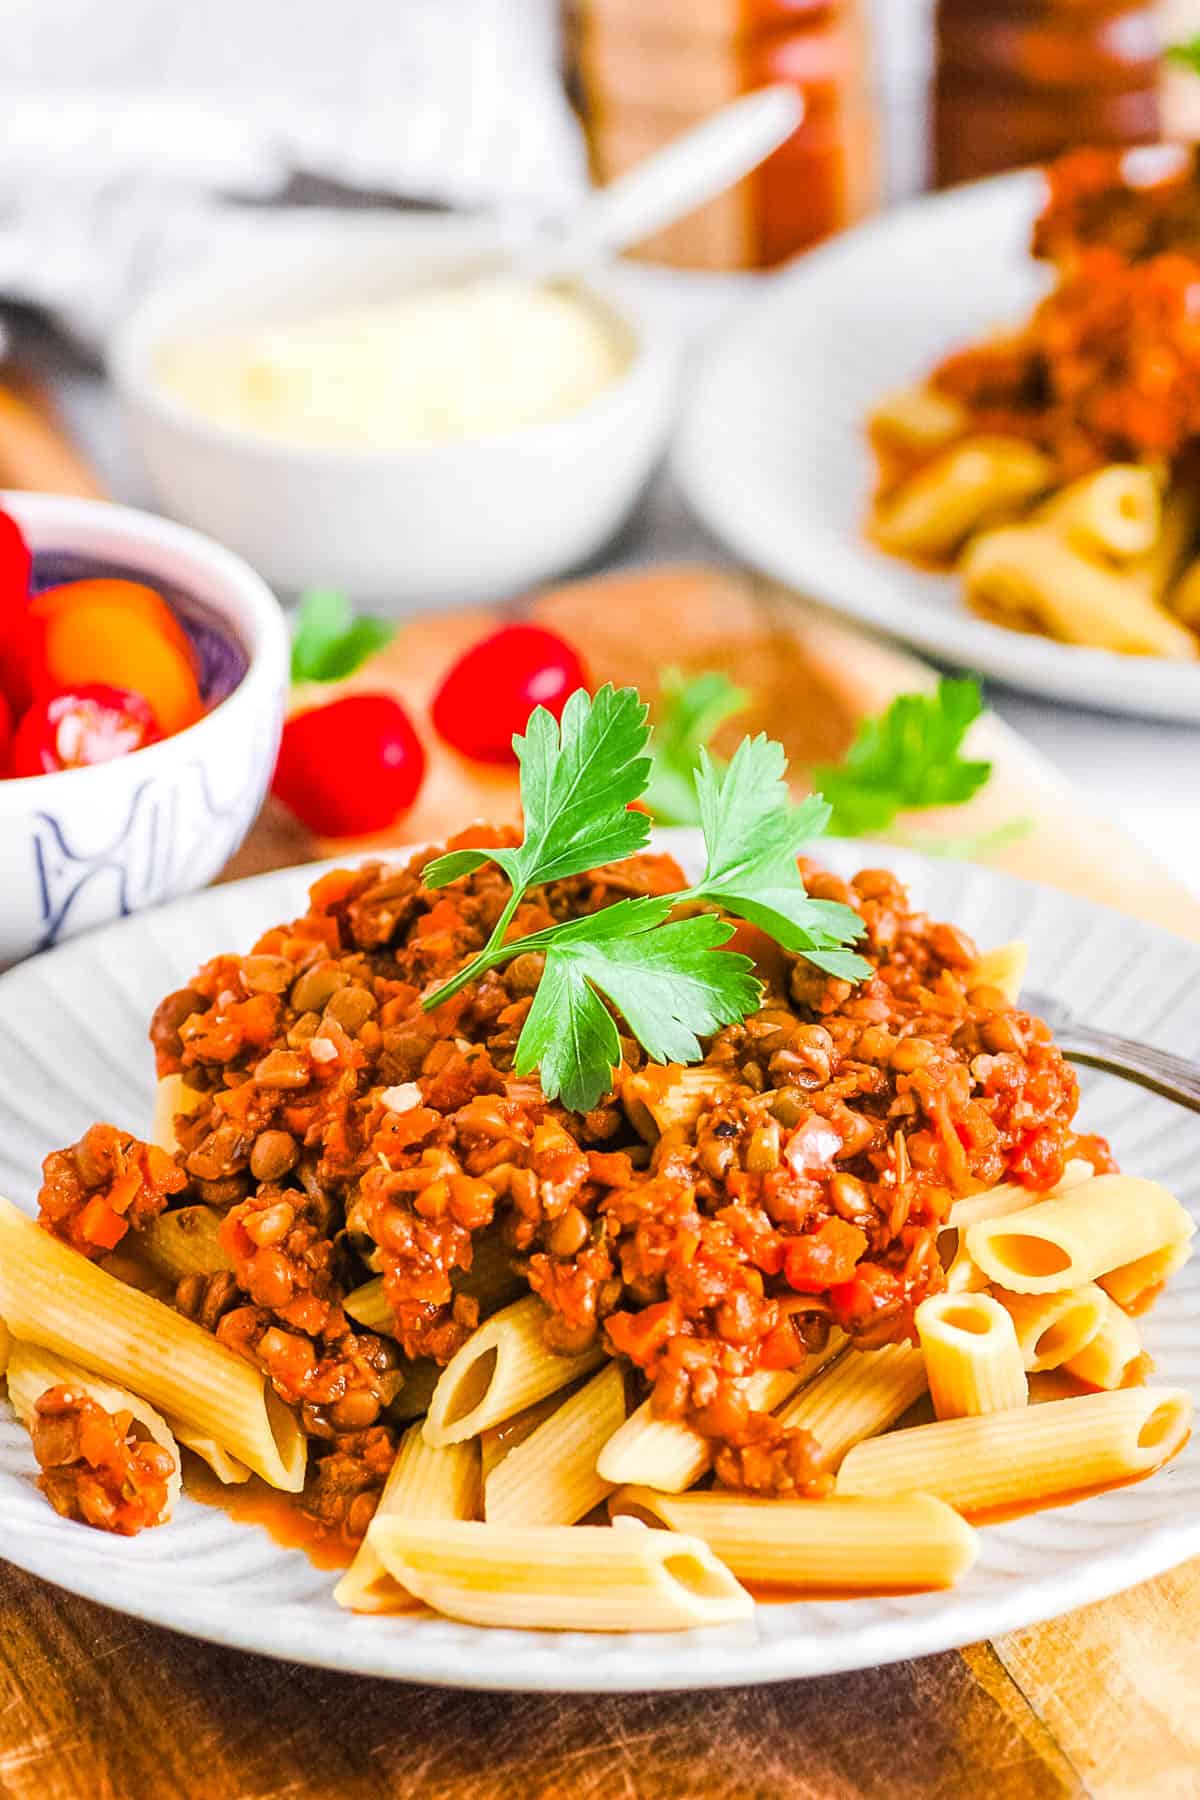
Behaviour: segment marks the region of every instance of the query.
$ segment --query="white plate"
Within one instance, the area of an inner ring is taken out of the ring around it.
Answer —
[[[742,558],[818,600],[959,666],[1045,694],[1119,711],[1186,719],[1200,719],[1200,666],[1071,647],[990,624],[967,611],[957,575],[924,572],[871,546],[862,536],[874,468],[864,435],[867,413],[883,394],[918,380],[947,352],[1025,315],[1046,284],[1046,271],[1027,255],[1029,228],[1039,202],[1040,176],[1021,172],[926,199],[846,234],[769,281],[759,299],[739,312],[694,379],[676,443],[675,470],[695,510]]]
[[[984,1530],[981,1558],[961,1588],[944,1595],[762,1606],[747,1626],[657,1637],[485,1631],[435,1618],[354,1618],[336,1609],[332,1578],[255,1527],[185,1499],[171,1524],[130,1541],[114,1539],[56,1517],[35,1489],[28,1440],[0,1400],[0,1549],[11,1562],[72,1591],[133,1615],[222,1643],[342,1670],[475,1687],[609,1691],[715,1686],[835,1672],[939,1651],[1024,1626],[1110,1594],[1200,1552],[1200,1433],[1167,1469],[1146,1482]],[[97,1116],[148,1130],[153,1069],[144,1031],[152,1006],[212,953],[248,946],[264,926],[301,911],[311,870],[294,870],[207,892],[68,943],[0,979],[0,1189],[32,1209],[42,1154],[75,1138]],[[1061,995],[1090,1019],[1183,1052],[1200,1053],[1200,949],[1112,912],[984,870],[886,853],[931,911],[964,923],[985,945],[1024,935],[1032,940],[1031,982]],[[1085,1075],[1087,1126],[1108,1133],[1127,1169],[1163,1180],[1200,1212],[1200,1119],[1109,1078]],[[1162,1381],[1190,1386],[1200,1401],[1200,1257],[1174,1279],[1144,1331]],[[862,848],[831,847],[829,859],[846,873],[862,863]]]

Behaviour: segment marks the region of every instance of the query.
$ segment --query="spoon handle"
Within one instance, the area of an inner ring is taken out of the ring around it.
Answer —
[[[1200,1064],[1158,1048],[1096,1029],[1072,1023],[1055,1032],[1057,1045],[1070,1060],[1087,1064],[1120,1075],[1193,1111],[1200,1112]]]
[[[521,273],[542,280],[572,274],[590,262],[615,253],[696,208],[745,176],[794,132],[804,116],[804,99],[794,87],[778,83],[736,100],[616,180],[596,191],[558,239],[520,257]]]

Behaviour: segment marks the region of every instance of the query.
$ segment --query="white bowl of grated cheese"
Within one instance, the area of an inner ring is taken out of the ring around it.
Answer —
[[[389,611],[501,597],[562,573],[596,553],[624,523],[664,449],[672,423],[677,371],[674,344],[634,309],[615,269],[572,286],[546,286],[487,271],[486,260],[500,248],[494,228],[477,220],[349,216],[319,234],[262,252],[232,271],[188,273],[153,291],[120,329],[109,362],[150,479],[166,511],[224,541],[284,591],[316,583],[343,585],[358,603]]]

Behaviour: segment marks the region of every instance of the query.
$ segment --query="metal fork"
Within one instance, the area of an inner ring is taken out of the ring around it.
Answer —
[[[1025,989],[1021,996],[1021,1006],[1041,1018],[1051,1027],[1059,1048],[1068,1059],[1122,1076],[1193,1111],[1200,1112],[1200,1063],[1132,1039],[1076,1022],[1067,1005],[1041,992]]]

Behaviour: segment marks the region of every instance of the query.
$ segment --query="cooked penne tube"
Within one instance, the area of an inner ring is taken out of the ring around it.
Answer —
[[[1083,1159],[1073,1159],[1067,1163],[1062,1180],[1044,1194],[1015,1184],[1001,1184],[955,1201],[947,1218],[946,1227],[956,1229],[961,1233],[980,1220],[998,1218],[1022,1211],[1045,1198],[1065,1193],[1087,1180],[1095,1179],[1092,1165]]]
[[[1132,1388],[1053,1401],[1021,1409],[918,1426],[859,1443],[847,1456],[837,1477],[838,1494],[886,1495],[918,1492],[933,1493],[956,1508],[967,1512],[1041,1499],[1149,1473],[1179,1451],[1189,1432],[1193,1405],[1185,1389]]]
[[[1176,1241],[1102,1274],[1098,1283],[1121,1308],[1137,1312],[1144,1309],[1164,1283],[1187,1262],[1191,1254],[1191,1245],[1187,1237],[1181,1237]]]
[[[372,1332],[390,1334],[394,1331],[395,1321],[392,1307],[385,1296],[383,1276],[377,1276],[353,1289],[343,1301],[343,1310],[356,1322]]]
[[[0,1317],[0,1376],[4,1375],[7,1368],[13,1340],[4,1320]]]
[[[496,1232],[479,1235],[473,1245],[473,1260],[470,1270],[456,1272],[452,1279],[453,1292],[477,1299],[484,1316],[509,1301],[522,1290],[523,1282],[512,1268],[512,1253]],[[391,1335],[394,1331],[394,1315],[385,1294],[382,1276],[376,1276],[353,1290],[343,1303],[346,1313],[370,1330]]]
[[[405,1433],[376,1508],[375,1519],[395,1517],[416,1521],[467,1520],[477,1517],[480,1493],[479,1450],[474,1440],[436,1448],[425,1443],[419,1422]],[[334,1590],[334,1599],[343,1607],[363,1613],[385,1613],[411,1609],[414,1597],[386,1570],[368,1536]]]
[[[612,1485],[639,1484],[670,1492],[682,1492],[700,1478],[712,1464],[712,1442],[683,1421],[657,1418],[650,1400],[644,1401],[605,1445],[598,1459],[598,1473]],[[746,1397],[752,1411],[772,1412],[838,1354],[846,1340],[840,1331],[832,1330],[823,1350],[807,1357],[804,1363],[792,1371],[762,1371],[747,1378]]]
[[[166,1420],[140,1397],[121,1386],[101,1380],[71,1360],[20,1340],[13,1344],[7,1369],[8,1394],[15,1414],[26,1429],[30,1431],[38,1399],[49,1390],[58,1386],[89,1397],[111,1415],[128,1414],[144,1439],[149,1439],[166,1451],[172,1460],[172,1472],[167,1479],[167,1501],[161,1523],[171,1517],[181,1493],[181,1462],[178,1444]]]
[[[525,1442],[564,1402],[564,1392],[558,1392],[547,1397],[497,1425],[486,1428],[479,1436],[482,1481],[485,1485],[493,1470],[502,1462],[509,1452]]]
[[[1200,632],[1200,558],[1190,563],[1167,596],[1167,604],[1171,612],[1186,626],[1194,632]]]
[[[869,414],[869,430],[872,437],[880,446],[916,454],[930,452],[941,448],[963,433],[969,421],[969,415],[961,402],[929,385],[922,385],[897,391],[882,398]]]
[[[1025,940],[1013,940],[983,953],[964,978],[968,988],[989,987],[997,989],[1012,1006],[1017,1004],[1028,966],[1029,946]]]
[[[979,1415],[1027,1405],[1028,1388],[1021,1350],[1011,1317],[993,1296],[983,1293],[944,1293],[927,1298],[916,1310],[915,1318],[930,1393],[938,1419]]]
[[[15,1337],[70,1358],[97,1376],[128,1386],[161,1411],[214,1438],[271,1485],[293,1493],[303,1488],[307,1445],[294,1415],[267,1390],[261,1373],[203,1329],[151,1297],[116,1280],[53,1237],[6,1200],[0,1199],[0,1312]]]
[[[639,1517],[702,1540],[739,1580],[820,1590],[912,1590],[950,1587],[970,1568],[978,1553],[978,1535],[952,1508],[931,1496],[919,1494],[884,1500],[840,1496],[818,1501],[748,1498],[716,1492],[672,1496],[644,1487],[619,1488],[608,1504],[611,1515]]]
[[[1149,553],[1158,538],[1162,527],[1161,489],[1154,472],[1138,464],[1112,464],[1071,482],[1046,501],[1039,510],[1038,517],[1058,529],[1083,555],[1124,560]]]
[[[946,557],[973,533],[1034,499],[1049,486],[1054,472],[1050,460],[1025,440],[1000,436],[966,438],[948,447],[875,505],[872,517],[872,535],[887,549],[918,557]]]
[[[602,1449],[626,1419],[624,1375],[616,1363],[611,1362],[557,1408],[522,1444],[512,1447],[487,1477],[484,1492],[484,1516],[488,1523],[507,1525],[572,1525],[603,1502],[613,1487],[599,1475],[596,1462]]]
[[[1078,1288],[1051,1294],[1025,1295],[997,1290],[995,1298],[1011,1317],[1025,1369],[1032,1372],[1057,1368],[1070,1361],[1097,1335],[1103,1323],[1105,1294],[1093,1282]]]
[[[172,1155],[180,1148],[174,1124],[177,1114],[194,1112],[204,1098],[203,1094],[187,1084],[182,1074],[174,1073],[158,1078],[155,1091],[151,1141]]]
[[[835,1470],[848,1450],[864,1438],[888,1428],[926,1391],[927,1381],[922,1350],[908,1345],[888,1345],[872,1351],[847,1350],[779,1412],[780,1421],[789,1427],[800,1426],[813,1433],[823,1448],[827,1469]]]
[[[1176,481],[1166,487],[1161,500],[1161,522],[1159,532],[1146,554],[1135,561],[1133,571],[1142,590],[1154,600],[1162,602],[1182,569],[1195,541],[1197,526],[1200,521],[1200,492],[1193,483]]]
[[[536,1295],[529,1295],[488,1318],[449,1362],[436,1385],[424,1426],[426,1441],[433,1445],[453,1443],[475,1435],[591,1371],[605,1356],[599,1346],[578,1356],[560,1356],[547,1348],[544,1341],[545,1308]]]
[[[251,1470],[233,1456],[211,1436],[195,1431],[192,1427],[182,1425],[176,1420],[168,1419],[167,1424],[180,1446],[189,1450],[203,1462],[223,1485],[242,1485],[250,1479]]]
[[[703,1063],[689,1066],[677,1064],[649,1065],[624,1077],[620,1087],[620,1097],[629,1120],[644,1140],[653,1144],[663,1132],[676,1127],[690,1132],[702,1114],[737,1086],[735,1078],[727,1071]]]
[[[220,1243],[219,1233],[223,1215],[207,1205],[191,1205],[163,1213],[136,1233],[137,1247],[154,1266],[175,1280],[192,1273],[205,1275],[233,1269],[233,1261]]]
[[[1142,1351],[1137,1328],[1127,1314],[1102,1291],[1098,1289],[1102,1306],[1102,1318],[1099,1330],[1064,1365],[1069,1373],[1098,1388],[1109,1390],[1121,1387],[1141,1359]]]
[[[1134,655],[1154,655],[1179,661],[1200,658],[1200,642],[1151,595],[1135,571],[1106,568],[1082,556],[1045,524],[1019,524],[982,531],[966,548],[960,567],[967,599],[975,610],[1008,626],[1041,631],[1064,642]]]
[[[372,1523],[367,1539],[396,1580],[432,1608],[454,1618],[481,1625],[589,1631],[664,1631],[732,1623],[752,1615],[753,1599],[699,1539],[629,1526],[514,1527],[462,1522],[426,1523],[384,1516]]]
[[[1044,1294],[1079,1287],[1145,1256],[1190,1239],[1196,1226],[1176,1199],[1157,1182],[1122,1175],[1104,1175],[1010,1215],[980,1220],[967,1229],[967,1249],[994,1285],[1016,1293]]]

